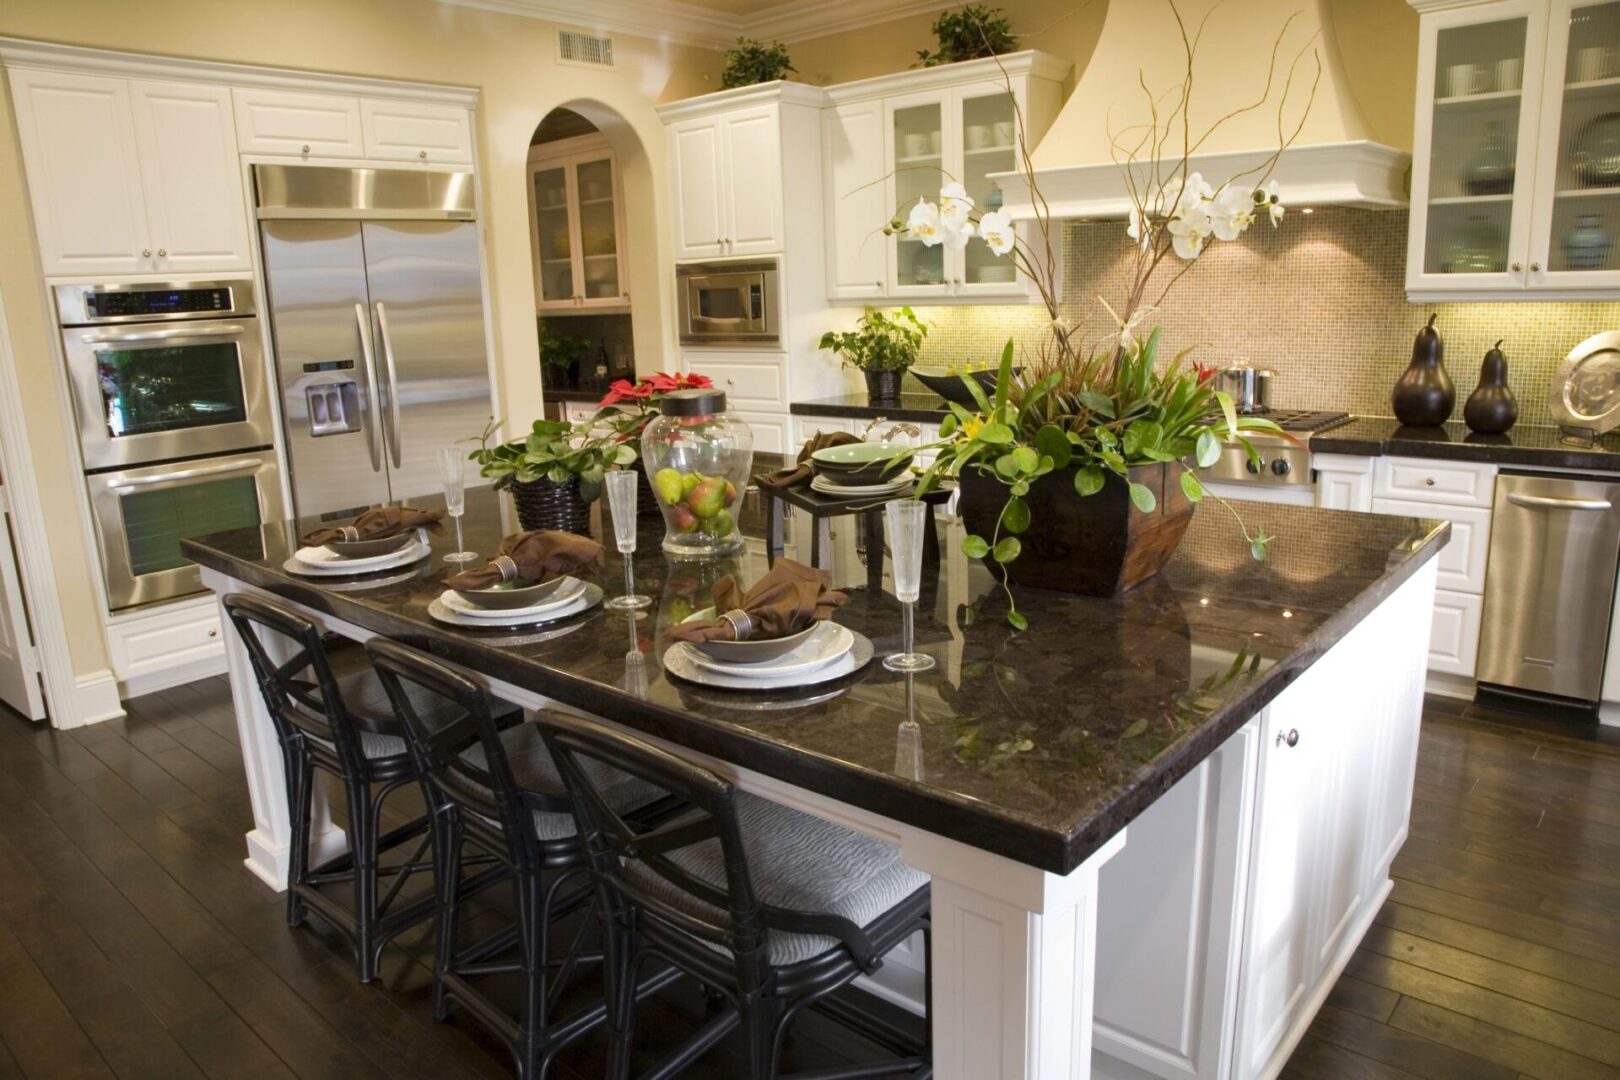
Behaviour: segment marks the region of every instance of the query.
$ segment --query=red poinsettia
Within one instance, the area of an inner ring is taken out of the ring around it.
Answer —
[[[646,380],[633,384],[628,380],[620,379],[611,383],[609,391],[599,403],[599,407],[607,407],[627,401],[651,399],[655,390]]]
[[[698,374],[674,374],[659,372],[642,378],[634,384],[625,379],[616,380],[600,403],[600,408],[625,403],[635,403],[643,407],[662,394],[681,389],[713,387],[712,380],[706,376]]]

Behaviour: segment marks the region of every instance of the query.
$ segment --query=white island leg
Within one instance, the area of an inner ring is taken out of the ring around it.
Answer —
[[[909,864],[932,875],[931,973],[935,1076],[942,1080],[1083,1080],[1090,1076],[1099,868],[1124,847],[1127,834],[1122,830],[1070,874],[1060,876],[928,833],[909,833],[904,842],[904,857]]]
[[[287,887],[291,834],[283,759],[273,723],[260,696],[248,653],[221,605],[220,624],[255,828],[246,835],[248,855],[244,863],[255,875],[279,892]],[[324,788],[318,782],[313,789],[312,862],[316,864],[346,849],[346,833],[332,823]],[[238,581],[203,567],[202,583],[220,596],[244,590]]]

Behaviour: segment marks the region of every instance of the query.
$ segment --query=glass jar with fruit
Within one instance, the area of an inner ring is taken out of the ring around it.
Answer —
[[[660,415],[648,425],[642,436],[642,460],[667,526],[662,550],[677,557],[710,557],[735,553],[745,548],[735,517],[751,469],[753,437],[748,424],[726,413],[725,392],[711,388],[672,391],[659,400]]]

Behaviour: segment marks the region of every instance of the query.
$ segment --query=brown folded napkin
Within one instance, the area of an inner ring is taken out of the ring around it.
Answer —
[[[474,590],[492,587],[508,579],[503,573],[503,565],[518,580],[531,584],[538,584],[571,573],[600,559],[603,549],[600,543],[576,534],[553,530],[538,530],[512,534],[502,540],[496,558],[483,567],[463,572],[446,580],[446,586],[454,590]]]
[[[441,520],[444,515],[444,510],[423,510],[410,507],[383,507],[362,512],[349,527],[327,527],[315,530],[301,538],[301,543],[308,547],[318,547],[333,541],[353,541],[379,539],[396,536],[424,527],[435,533],[442,532]]]
[[[763,487],[779,489],[791,488],[808,482],[814,474],[810,463],[812,454],[821,449],[840,445],[862,442],[859,438],[847,432],[835,431],[825,433],[819,432],[808,441],[798,455],[795,466],[756,477],[756,482]]]
[[[714,586],[713,593],[717,618],[713,620],[683,622],[671,630],[671,638],[691,642],[748,640],[767,640],[786,636],[804,630],[812,621],[829,619],[833,609],[847,602],[846,593],[827,588],[828,574],[788,559],[778,559],[770,571],[745,592],[731,574],[720,578]],[[727,613],[739,610],[747,616],[747,620],[726,618]],[[743,622],[747,631],[742,638],[738,638],[736,622]]]

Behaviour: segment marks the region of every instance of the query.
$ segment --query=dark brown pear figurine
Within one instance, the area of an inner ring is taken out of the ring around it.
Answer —
[[[1417,335],[1410,364],[1397,382],[1391,398],[1394,415],[1402,425],[1417,427],[1440,427],[1450,418],[1455,405],[1455,387],[1443,364],[1443,342],[1434,327],[1437,315],[1432,315]]]
[[[1499,340],[1484,356],[1478,385],[1465,402],[1464,418],[1470,430],[1483,434],[1498,434],[1507,432],[1516,421],[1518,413],[1516,398],[1507,383],[1506,361]]]

